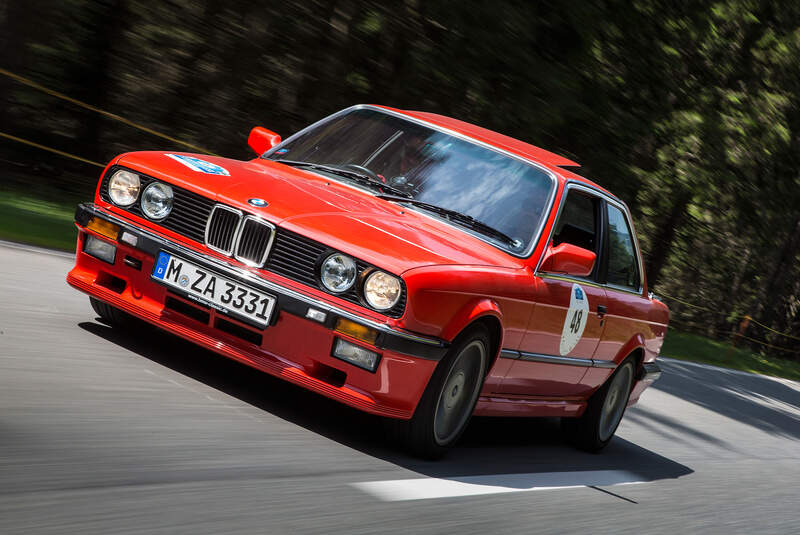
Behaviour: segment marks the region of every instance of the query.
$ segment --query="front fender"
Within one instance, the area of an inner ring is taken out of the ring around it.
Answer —
[[[497,338],[505,344],[517,345],[524,334],[529,319],[536,288],[530,272],[522,268],[517,269],[492,266],[431,266],[410,270],[403,274],[408,293],[408,301],[406,313],[402,319],[402,327],[410,331],[434,336],[451,342],[470,323],[484,317],[490,317],[497,321],[500,332]]]
[[[502,327],[503,323],[503,315],[498,304],[494,300],[486,298],[477,298],[466,303],[451,319],[442,330],[441,338],[450,342],[466,327],[473,322],[483,317],[490,316],[496,318]],[[502,338],[498,346],[502,348]],[[502,328],[501,330],[501,339],[502,337]]]

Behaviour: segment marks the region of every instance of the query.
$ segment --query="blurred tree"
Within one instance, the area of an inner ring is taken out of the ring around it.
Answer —
[[[66,94],[214,152],[240,158],[249,157],[244,141],[250,127],[260,123],[285,135],[348,104],[369,102],[441,113],[489,127],[569,156],[584,164],[581,171],[624,198],[635,213],[651,288],[715,310],[714,314],[671,302],[676,321],[713,335],[730,332],[741,314],[752,313],[777,330],[798,332],[800,321],[800,74],[800,4],[783,0],[700,0],[690,2],[599,0],[581,3],[512,0],[504,2],[311,0],[270,3],[173,0],[157,3],[140,0],[13,0],[0,5],[0,65]],[[106,160],[118,152],[150,148],[185,149],[0,76],[0,123],[5,131],[93,159]],[[0,155],[6,176],[46,162],[59,187],[91,188],[97,172],[59,158],[2,141]],[[800,342],[759,330],[757,337],[800,350]]]

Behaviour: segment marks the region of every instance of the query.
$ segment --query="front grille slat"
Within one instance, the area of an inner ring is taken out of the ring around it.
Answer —
[[[279,254],[292,255],[298,259],[298,261],[302,261],[309,262],[315,264],[321,253],[316,254],[308,253],[304,251],[297,249],[293,249],[287,248],[286,244],[281,243],[274,246],[275,253],[273,253],[277,255]]]
[[[162,227],[228,255],[234,255],[239,260],[308,286],[322,289],[317,278],[317,266],[324,256],[335,251],[331,248],[304,236],[282,228],[276,228],[269,223],[186,189],[172,185],[174,196],[173,210],[168,217],[158,223]],[[397,305],[383,314],[396,318],[403,315],[406,303],[406,289],[403,284],[401,297]],[[108,181],[119,166],[112,166],[102,179],[100,189],[100,198],[107,202],[111,202],[108,192]],[[355,287],[337,297],[361,306],[366,306],[359,295],[360,289]],[[138,202],[123,209],[145,219]],[[359,277],[368,269],[375,269],[372,265],[356,260]],[[137,172],[140,177],[142,191],[155,179]],[[235,243],[237,228],[241,234]],[[266,261],[262,267],[260,263],[266,254]]]
[[[206,245],[213,249],[226,254],[230,254],[233,252],[236,230],[240,223],[242,217],[241,213],[224,205],[218,204],[213,209],[208,224],[209,230]]]
[[[236,248],[236,252],[235,257],[239,260],[258,267],[262,266],[269,252],[269,247],[274,235],[274,227],[269,223],[257,219],[252,216],[246,216],[243,222]]]
[[[312,272],[317,262],[311,261],[305,261],[293,258],[289,252],[284,253],[274,255],[270,262],[278,261],[282,261],[284,263],[297,269],[304,269]]]

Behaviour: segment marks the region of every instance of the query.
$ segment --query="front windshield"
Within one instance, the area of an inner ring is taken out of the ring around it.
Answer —
[[[384,184],[414,199],[464,214],[507,235],[517,242],[512,245],[504,242],[499,245],[518,254],[527,249],[541,222],[554,182],[546,172],[510,156],[384,112],[372,109],[357,109],[337,116],[305,132],[265,156],[275,160],[287,160],[338,167],[372,177],[378,185]]]

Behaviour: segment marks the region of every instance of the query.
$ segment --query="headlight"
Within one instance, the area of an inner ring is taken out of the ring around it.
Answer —
[[[337,253],[327,257],[320,267],[320,278],[324,286],[330,291],[336,293],[340,293],[349,290],[354,284],[357,274],[356,262],[351,258],[343,254]]]
[[[117,170],[108,182],[108,192],[109,196],[114,203],[120,206],[128,206],[134,203],[138,197],[140,186],[140,180],[138,175],[129,171],[123,170]]]
[[[173,203],[173,191],[170,185],[158,182],[154,182],[147,186],[142,196],[141,205],[143,213],[149,218],[155,220],[161,220],[168,216],[172,209]]]
[[[375,271],[367,277],[364,287],[364,296],[369,305],[378,310],[386,310],[392,308],[400,299],[402,288],[401,282],[398,278],[381,271]]]

